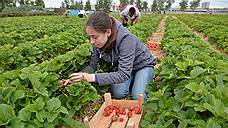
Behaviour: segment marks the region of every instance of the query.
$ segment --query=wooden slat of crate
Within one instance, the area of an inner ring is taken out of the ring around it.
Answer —
[[[134,115],[130,118],[129,118],[128,123],[129,125],[128,124],[126,128],[139,128],[139,126],[140,120],[142,116],[142,111],[141,114],[132,114]],[[134,127],[132,127],[132,124],[134,124]]]
[[[87,128],[97,128],[98,121],[99,123],[101,120],[100,118],[103,116],[104,110],[106,107],[112,104],[111,101],[111,95],[107,93],[104,95],[105,99],[105,103],[103,103],[101,107],[91,120],[89,121],[88,117],[87,116],[84,120],[84,124],[85,124]],[[107,125],[107,127],[110,123],[111,120],[109,119],[110,121],[108,121],[108,117],[107,119],[106,117],[107,121],[105,120],[107,122],[102,122],[106,125],[105,126]],[[104,127],[98,127],[101,128],[106,128]],[[110,115],[109,117],[111,117]]]
[[[108,126],[110,126],[112,122],[112,116],[115,115],[115,111],[114,111],[107,117],[103,115],[101,117],[99,121],[99,123],[98,121],[95,128],[108,128]]]
[[[115,122],[112,123],[110,128],[125,128],[126,124],[127,124],[128,118],[127,114],[125,115],[121,115],[119,116],[124,118],[124,121],[122,122],[119,121],[119,119]],[[128,109],[125,109],[126,113],[128,112]]]
[[[112,103],[114,106],[119,105],[121,109],[122,107],[126,108],[130,108],[130,106],[137,107],[141,106],[140,107],[143,105],[138,101],[134,100],[112,100]]]
[[[113,124],[110,124],[111,122],[112,115],[115,114],[115,111],[108,117],[103,116],[104,111],[105,107],[106,107],[112,104],[115,106],[118,105],[122,108],[122,107],[126,108],[130,108],[130,106],[138,107],[142,107],[144,100],[142,95],[139,95],[139,100],[112,100],[111,97],[110,93],[107,93],[104,95],[105,99],[105,103],[103,103],[101,107],[91,120],[89,121],[88,117],[87,116],[84,120],[84,123],[87,128],[106,128]],[[125,118],[124,118],[124,125],[122,125],[123,122],[117,122],[115,123],[119,125],[114,125],[118,128],[123,126],[123,128],[127,125],[128,128],[139,128],[133,126],[137,123],[137,127],[139,125],[139,122],[141,118],[141,115],[140,118],[139,117],[138,121],[128,123],[128,126],[125,121],[127,121],[127,114]],[[135,118],[134,120],[136,120]]]

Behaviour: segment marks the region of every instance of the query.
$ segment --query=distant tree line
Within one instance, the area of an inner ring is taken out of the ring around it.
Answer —
[[[150,8],[148,6],[148,2],[145,0],[119,0],[120,2],[119,8],[121,12],[128,4],[135,4],[138,8],[140,11],[147,12],[153,12],[158,13],[162,11],[166,11],[170,10],[171,7],[175,0],[153,0],[153,2]],[[19,6],[24,7],[36,7],[45,8],[45,5],[43,0],[0,0],[0,12],[5,8],[9,7],[7,8],[16,7],[19,3]],[[91,4],[90,0],[86,0],[86,2],[84,6],[82,0],[64,0],[61,5],[61,8],[72,9],[76,9],[80,10],[82,9],[87,10],[91,10]],[[107,12],[111,11],[111,7],[114,7],[112,1],[114,0],[96,0],[95,9],[98,10],[103,10]],[[185,10],[189,7],[194,11],[200,4],[200,0],[192,0],[189,4],[191,5],[188,5],[188,0],[183,0],[179,3],[180,9],[180,10],[184,11]]]
[[[37,7],[45,8],[45,5],[43,0],[0,0],[0,10],[1,12],[4,8],[9,7],[16,7],[17,2],[19,5],[20,6],[24,6],[24,5],[28,6]]]

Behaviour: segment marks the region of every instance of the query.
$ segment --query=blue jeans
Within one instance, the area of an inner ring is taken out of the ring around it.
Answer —
[[[131,89],[131,93],[132,99],[137,100],[138,98],[138,94],[143,94],[145,100],[147,99],[146,86],[149,82],[153,80],[153,74],[154,72],[153,67],[146,67],[134,72],[133,72],[129,79],[126,81],[122,83],[116,84],[111,85],[111,91],[112,95],[116,98],[123,98],[127,96]]]

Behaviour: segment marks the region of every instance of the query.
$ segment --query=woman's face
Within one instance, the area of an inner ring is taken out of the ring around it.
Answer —
[[[108,29],[105,33],[96,31],[93,27],[89,26],[86,27],[86,32],[89,38],[92,45],[97,48],[101,48],[105,45],[108,40],[108,39],[111,34],[111,29]]]

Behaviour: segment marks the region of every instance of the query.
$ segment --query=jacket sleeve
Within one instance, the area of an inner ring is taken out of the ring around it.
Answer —
[[[93,47],[93,52],[92,53],[90,62],[88,66],[81,70],[81,72],[92,73],[94,73],[97,68],[97,64],[99,60],[99,55],[97,54],[99,54],[96,49],[97,48]]]
[[[118,69],[116,72],[104,73],[96,73],[96,80],[99,85],[117,84],[120,83],[124,82],[129,79],[132,72],[134,59],[135,57],[136,39],[132,36],[134,35],[129,35],[126,37],[120,42],[119,47],[119,56],[118,65]]]

